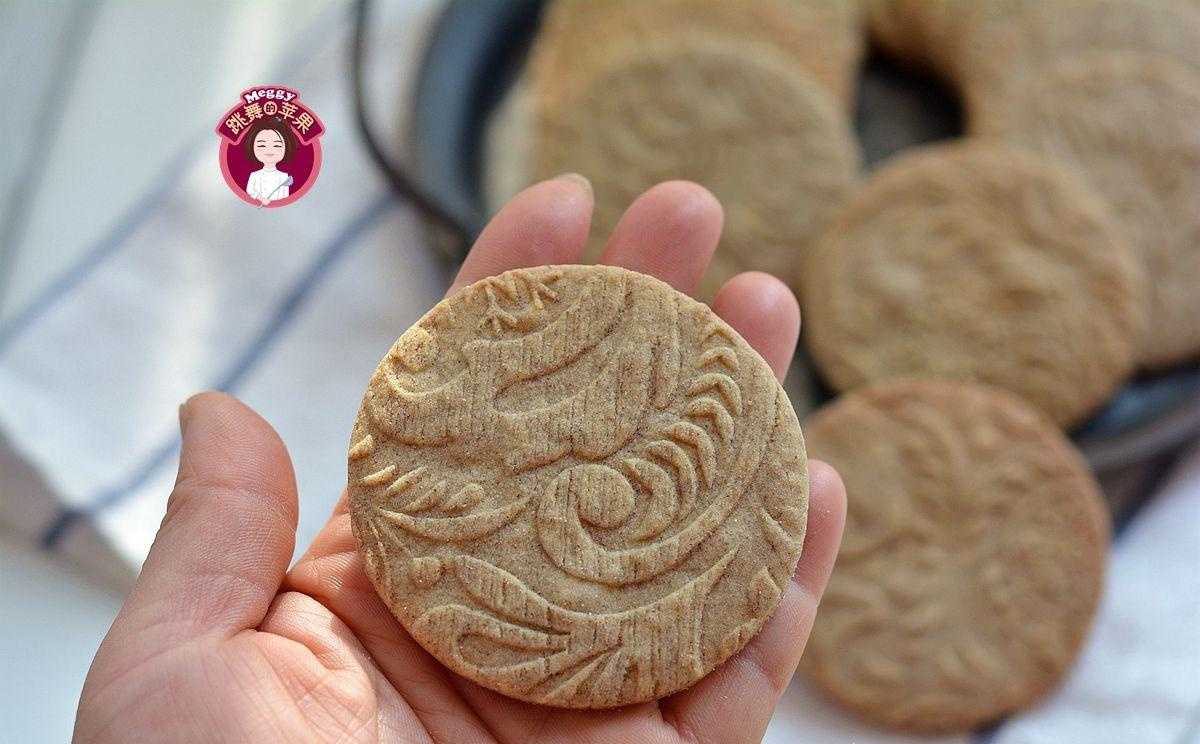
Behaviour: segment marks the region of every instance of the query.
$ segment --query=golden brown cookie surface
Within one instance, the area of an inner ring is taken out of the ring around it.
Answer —
[[[1010,0],[866,0],[866,19],[872,36],[885,52],[897,60],[930,70],[948,83],[958,84],[963,57],[969,53],[975,25],[979,20],[1000,16],[1010,11]]]
[[[577,170],[592,181],[596,200],[592,234],[606,239],[626,207],[646,189],[665,180],[688,179],[707,187],[720,199],[725,211],[724,233],[698,295],[709,301],[727,278],[740,271],[761,270],[792,280],[801,255],[835,209],[844,202],[857,180],[858,152],[844,115],[837,111],[821,87],[769,49],[733,45],[708,37],[689,36],[661,45],[646,46],[612,59],[608,68],[539,119],[534,171],[541,177]],[[587,255],[597,259],[603,243],[595,240]]]
[[[1087,53],[1135,52],[1162,55],[1200,71],[1200,13],[1179,3],[1142,0],[991,0],[973,5],[960,1],[975,11],[961,14],[961,41],[954,53],[953,74],[961,83],[969,111],[978,115],[981,107],[1019,105],[1027,85],[1036,83],[1046,70],[1064,59]]]
[[[492,689],[526,700],[557,706],[603,708],[660,697],[692,684],[745,644],[773,611],[800,555],[807,514],[807,468],[800,428],[785,395],[764,360],[707,307],[646,276],[611,266],[563,266],[511,271],[470,286],[441,302],[398,340],[373,375],[354,427],[349,457],[349,491],[352,520],[370,578],[384,600],[416,640],[451,669]]]
[[[1084,461],[1053,425],[1016,398],[993,388],[940,381],[891,381],[846,395],[805,421],[811,454],[831,463],[842,475],[848,494],[848,521],[835,569],[822,603],[801,665],[826,693],[866,718],[889,727],[925,732],[964,731],[1026,706],[1056,684],[1079,651],[1101,594],[1107,544],[1107,511]]]
[[[540,102],[554,104],[605,66],[614,50],[658,42],[675,36],[699,33],[719,36],[733,45],[747,43],[768,47],[814,77],[834,98],[847,108],[853,103],[858,70],[864,48],[859,3],[840,0],[603,0],[556,0],[547,5],[530,57],[529,66],[534,97]]]
[[[1023,95],[990,104],[971,120],[976,133],[1020,145],[1076,170],[1101,196],[1144,268],[1148,290],[1146,294],[1147,330],[1138,355],[1145,366],[1160,367],[1200,355],[1200,126],[1200,76],[1192,68],[1161,56],[1116,52],[1074,55],[1048,66],[1021,88]]]
[[[952,56],[956,30],[954,21],[961,15],[960,6],[968,0],[865,0],[867,24],[873,38],[888,54],[901,61],[928,68],[940,73],[946,72],[945,60]]]
[[[1131,370],[1142,327],[1141,270],[1097,199],[1080,180],[1017,149],[987,143],[936,145],[901,155],[875,173],[810,251],[801,283],[807,343],[824,375],[840,390],[895,376],[941,377],[986,382],[1022,395],[1063,427],[1075,424],[1109,397]]]

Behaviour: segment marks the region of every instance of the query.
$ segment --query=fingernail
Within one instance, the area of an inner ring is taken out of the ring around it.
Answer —
[[[593,195],[593,188],[590,180],[581,174],[574,172],[570,172],[557,176],[554,180],[564,181],[575,184],[585,190],[589,195]]]
[[[191,415],[189,410],[190,404],[197,395],[191,395],[184,402],[180,404],[178,411],[179,424],[181,436],[186,434],[187,423]]]

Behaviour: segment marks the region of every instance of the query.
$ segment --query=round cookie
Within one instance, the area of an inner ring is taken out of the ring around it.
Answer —
[[[1200,355],[1200,90],[1200,74],[1166,57],[1123,52],[1096,53],[1075,55],[1047,66],[1021,88],[1021,95],[987,104],[970,121],[974,133],[1023,146],[1076,170],[1100,193],[1145,270],[1148,286],[1146,298],[1148,324],[1138,356],[1145,367],[1162,367]]]
[[[535,99],[553,106],[604,66],[615,49],[639,46],[681,34],[708,33],[736,44],[747,42],[770,47],[808,72],[848,109],[853,105],[859,68],[864,50],[859,3],[842,0],[604,0],[556,0],[547,6],[528,61]]]
[[[1143,323],[1141,273],[1128,247],[1120,240],[1098,200],[1082,182],[1020,150],[996,144],[965,142],[927,147],[900,156],[876,172],[840,214],[809,253],[801,285],[807,344],[826,379],[840,391],[895,376],[936,377],[981,381],[1018,393],[1066,428],[1077,423],[1110,396],[1131,370]]]
[[[686,36],[666,44],[644,46],[612,59],[607,68],[538,120],[539,133],[535,140],[535,173],[540,177],[577,170],[591,180],[595,193],[594,240],[585,257],[593,261],[626,208],[644,190],[667,179],[693,179],[713,191],[725,208],[722,240],[697,295],[709,301],[724,281],[737,272],[755,269],[794,279],[800,255],[854,188],[860,158],[847,121],[818,84],[769,49],[732,45],[711,37]]]
[[[962,91],[969,112],[993,102],[1002,107],[1021,95],[1020,86],[1029,80],[1036,80],[1045,66],[1068,56],[1087,51],[1135,51],[1162,54],[1200,70],[1200,11],[1185,4],[1150,0],[868,0],[867,19],[873,37],[890,55],[930,68]]]
[[[382,598],[413,637],[447,667],[483,685],[522,700],[563,707],[602,708],[655,699],[691,685],[749,642],[773,611],[799,560],[807,517],[808,478],[802,433],[786,395],[764,360],[710,309],[651,277],[608,266],[558,266],[516,270],[478,282],[442,301],[399,338],[372,376],[354,427],[349,454],[349,509],[367,573]]]
[[[1079,652],[1101,596],[1108,537],[1108,515],[1097,486],[1079,454],[1054,427],[1020,400],[994,388],[955,382],[898,380],[867,387],[838,399],[805,422],[811,455],[829,461],[843,477],[848,495],[848,515],[842,546],[802,661],[806,674],[834,699],[872,721],[887,727],[928,733],[965,731],[1025,707],[1055,686]]]
[[[1200,72],[1200,12],[1181,4],[1151,0],[991,0],[976,7],[990,8],[991,12],[976,11],[962,27],[963,43],[957,48],[954,73],[963,90],[969,118],[992,118],[1023,104],[1030,86],[1039,86],[1048,68],[1081,53],[1135,52],[1162,55]]]

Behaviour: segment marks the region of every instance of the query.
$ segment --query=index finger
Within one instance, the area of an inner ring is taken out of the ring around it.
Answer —
[[[591,184],[582,175],[570,173],[530,186],[515,197],[496,214],[482,232],[469,252],[447,294],[489,276],[494,276],[511,269],[544,265],[578,263],[584,248],[590,226],[593,203]]]

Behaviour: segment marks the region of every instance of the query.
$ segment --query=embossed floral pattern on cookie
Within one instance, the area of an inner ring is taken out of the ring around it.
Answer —
[[[690,685],[744,645],[772,612],[798,560],[806,522],[807,474],[803,442],[793,411],[766,363],[711,310],[650,277],[611,267],[564,266],[512,271],[475,284],[440,303],[398,340],[373,375],[354,428],[349,456],[350,511],[369,575],[386,603],[419,642],[450,668],[486,686],[525,700],[567,707],[607,707],[659,697]]]
[[[678,179],[693,180],[711,190],[725,208],[722,238],[697,294],[710,301],[725,281],[741,271],[761,270],[794,282],[803,255],[834,213],[849,198],[858,181],[859,152],[845,114],[838,110],[828,92],[777,50],[710,36],[684,35],[667,42],[641,44],[610,56],[603,67],[556,105],[544,107],[537,116],[533,171],[538,178],[573,170],[590,178],[595,194],[592,240],[584,257],[597,260],[607,236],[636,197],[659,182]]]
[[[877,171],[837,217],[809,254],[802,281],[806,342],[825,378],[840,391],[898,376],[948,378],[988,383],[1022,396],[1064,428],[1075,425],[1111,396],[1132,371],[1144,324],[1144,275],[1127,241],[1123,240],[1096,192],[1074,174],[1021,149],[992,142],[967,142],[924,147],[898,156]]]
[[[950,381],[898,380],[873,385],[847,395],[817,412],[805,422],[813,455],[831,463],[842,475],[848,495],[847,525],[834,572],[822,601],[802,664],[821,689],[862,716],[889,727],[926,732],[965,731],[1028,705],[1056,684],[1079,651],[1101,594],[1107,544],[1107,510],[1085,463],[1066,438],[1024,402],[997,389]]]

